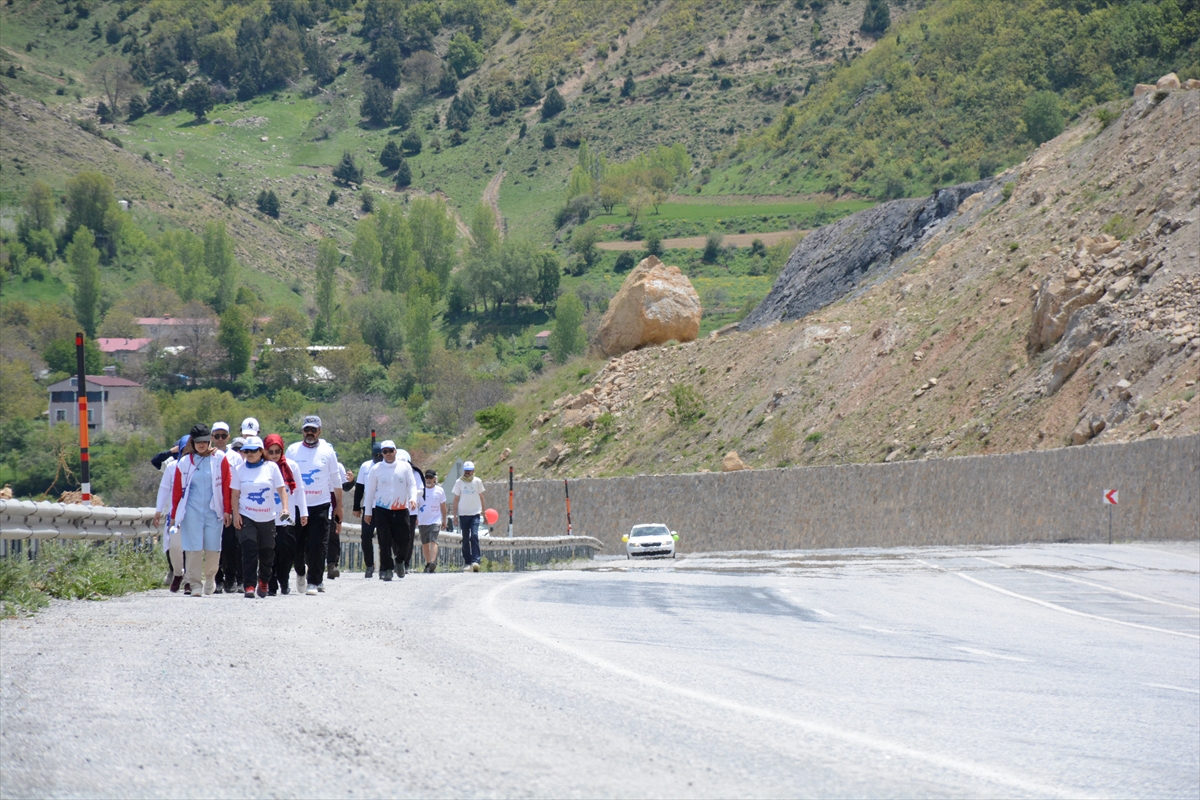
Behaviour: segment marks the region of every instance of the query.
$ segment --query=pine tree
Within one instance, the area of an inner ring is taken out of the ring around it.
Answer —
[[[886,31],[890,25],[890,13],[888,0],[868,0],[864,12],[860,28],[863,32],[878,35]]]
[[[349,151],[345,151],[341,161],[338,166],[333,169],[333,177],[337,180],[345,184],[356,183],[361,183],[362,177],[362,170],[358,168],[352,155]]]
[[[97,322],[96,316],[100,293],[99,251],[94,247],[95,238],[90,230],[84,226],[79,226],[65,252],[74,283],[74,297],[75,315],[89,337],[94,336]]]
[[[401,158],[395,174],[395,184],[399,190],[405,188],[411,185],[412,179],[411,169],[408,163],[407,159]]]
[[[563,98],[556,88],[551,88],[546,94],[541,111],[541,115],[543,119],[549,119],[564,110],[566,106],[565,102]]]
[[[380,164],[387,170],[394,170],[398,168],[403,158],[401,151],[394,140],[389,140],[384,147],[380,155],[379,160]]]

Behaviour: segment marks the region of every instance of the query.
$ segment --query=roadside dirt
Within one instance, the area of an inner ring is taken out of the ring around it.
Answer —
[[[769,246],[789,238],[808,234],[808,230],[788,230],[763,233],[731,234],[723,236],[723,246],[749,247],[755,240],[761,240],[763,244]],[[662,239],[664,249],[690,248],[695,249],[703,248],[706,243],[706,236],[693,236]],[[613,251],[636,251],[645,249],[645,245],[644,241],[627,241],[601,242],[596,245],[598,249]]]

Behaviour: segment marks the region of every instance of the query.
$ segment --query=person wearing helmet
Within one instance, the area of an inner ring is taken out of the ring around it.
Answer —
[[[192,427],[189,444],[190,454],[181,457],[175,466],[171,513],[180,534],[185,558],[185,577],[193,596],[212,594],[215,589],[215,577],[219,564],[222,528],[232,521],[230,465],[222,451],[211,449],[211,435],[207,425],[200,423]]]
[[[465,461],[462,476],[455,482],[452,492],[454,497],[452,513],[458,520],[462,541],[462,549],[465,571],[480,572],[481,554],[478,535],[479,520],[484,508],[483,498],[485,490],[482,481],[475,476],[473,461]]]
[[[402,579],[406,573],[402,557],[405,547],[405,539],[411,530],[408,521],[410,511],[415,511],[417,492],[412,472],[408,462],[399,460],[394,442],[387,440],[381,444],[382,461],[371,468],[366,487],[363,519],[365,523],[374,524],[380,546],[380,578],[385,581],[392,580],[394,569]]]
[[[356,518],[362,518],[363,514],[362,503],[364,496],[368,476],[373,466],[383,460],[380,444],[376,443],[372,445],[372,458],[360,464],[354,487],[353,502],[353,513]],[[373,578],[375,565],[374,548],[375,526],[363,519],[361,525],[361,540],[363,556],[366,569],[364,578]]]

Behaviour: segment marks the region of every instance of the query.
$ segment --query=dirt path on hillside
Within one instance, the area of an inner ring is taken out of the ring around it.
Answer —
[[[506,237],[508,228],[506,219],[502,216],[498,203],[500,185],[507,172],[501,170],[490,180],[483,193],[483,202],[490,207],[495,217],[501,239]]]
[[[790,237],[808,234],[808,230],[800,231],[789,230],[764,233],[730,234],[724,236],[723,245],[731,245],[739,247],[748,247],[757,239],[767,246],[776,244]],[[662,244],[664,249],[692,248],[696,249],[704,248],[707,236],[664,238]],[[600,242],[596,245],[600,250],[619,251],[632,251],[645,249],[645,241],[615,241],[613,242]]]

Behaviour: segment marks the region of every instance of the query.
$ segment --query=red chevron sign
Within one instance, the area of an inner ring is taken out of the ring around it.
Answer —
[[[1103,497],[1104,504],[1114,505],[1114,506],[1118,504],[1118,490],[1112,489],[1114,490],[1105,490]]]

